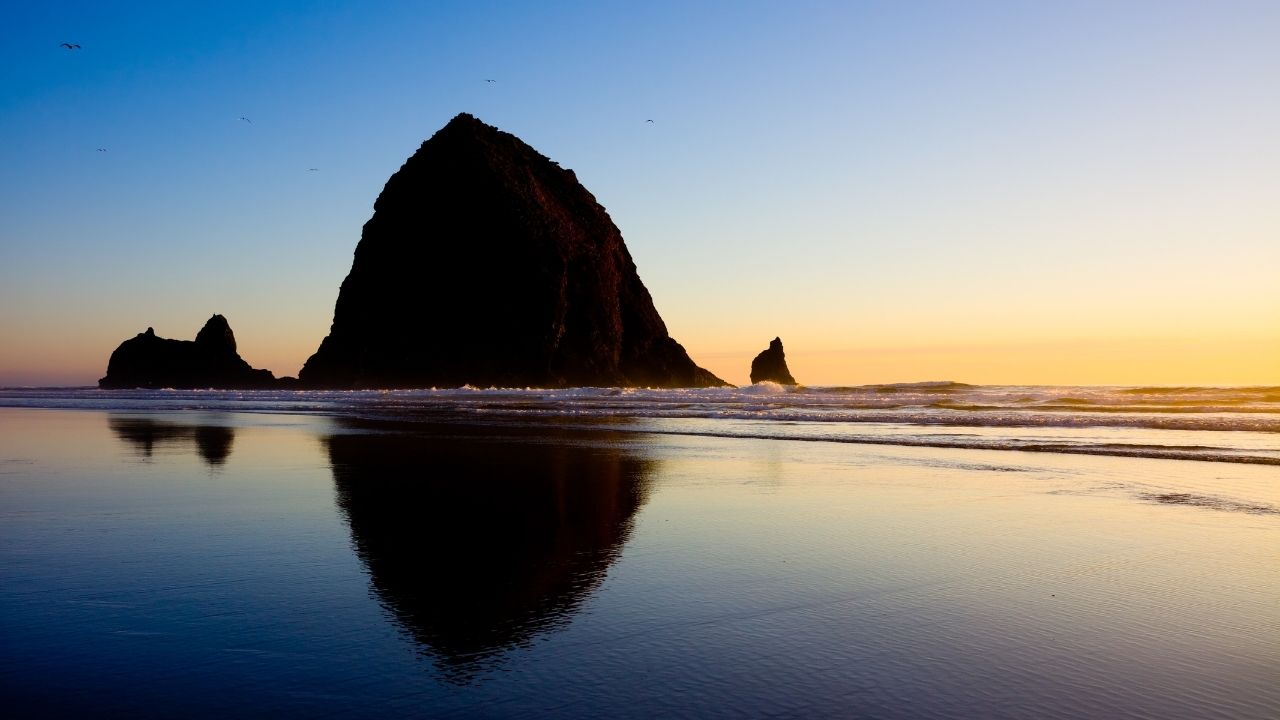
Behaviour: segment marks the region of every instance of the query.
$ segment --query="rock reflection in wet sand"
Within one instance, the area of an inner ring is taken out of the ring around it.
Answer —
[[[201,458],[212,467],[222,465],[230,455],[235,437],[234,427],[215,424],[195,424],[157,421],[150,418],[121,415],[110,415],[107,424],[117,437],[134,447],[143,457],[150,458],[158,447],[169,447],[180,452],[194,448]]]
[[[500,659],[500,654],[568,621],[583,601],[598,587],[629,537],[634,515],[647,498],[650,463],[617,446],[540,443],[462,434],[455,427],[444,435],[415,432],[357,432],[326,437],[340,507],[350,527],[355,548],[368,570],[372,585],[381,601],[450,681],[463,682]]]

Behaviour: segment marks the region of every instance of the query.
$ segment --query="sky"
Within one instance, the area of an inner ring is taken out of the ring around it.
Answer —
[[[382,184],[425,139],[462,111],[512,133],[576,174],[616,222],[669,330],[697,362],[731,382],[746,383],[751,358],[780,335],[794,376],[807,385],[838,385],[939,380],[997,384],[1280,385],[1280,2],[642,2],[96,2],[8,3],[0,18],[0,385],[94,385],[116,345],[151,326],[163,337],[190,339],[214,312],[227,316],[247,362],[293,376],[327,333],[340,284]],[[423,267],[422,274],[468,272],[462,268]]]

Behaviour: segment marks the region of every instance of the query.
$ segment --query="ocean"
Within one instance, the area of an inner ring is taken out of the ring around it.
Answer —
[[[1280,388],[1080,388],[923,383],[858,387],[678,390],[500,389],[328,392],[0,390],[0,703],[7,717],[905,718],[1276,718],[1280,699]]]
[[[846,387],[787,387],[768,382],[742,388],[665,390],[604,388],[542,389],[477,389],[373,391],[105,391],[94,389],[0,389],[0,407],[47,407],[115,410],[214,411],[293,413],[508,426],[555,420],[635,431],[834,442],[1107,455],[1280,465],[1280,387],[1124,387],[976,386],[950,381]]]

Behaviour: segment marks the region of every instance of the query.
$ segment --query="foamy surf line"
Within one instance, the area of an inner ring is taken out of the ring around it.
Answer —
[[[894,438],[855,436],[830,437],[756,433],[752,434],[706,431],[648,429],[642,430],[618,425],[606,427],[612,430],[678,435],[746,439],[787,440],[894,446],[1013,451],[1178,460],[1187,460],[1280,466],[1280,457],[1234,454],[1215,449],[1115,445],[1107,446],[1090,446],[1043,443],[1024,443],[1008,440],[1001,442],[970,442],[938,440],[923,438]]]
[[[971,386],[955,382],[845,388],[787,388],[769,383],[741,388],[668,390],[608,388],[532,389],[472,388],[382,391],[269,391],[37,389],[0,389],[0,406],[156,413],[172,412],[301,414],[374,420],[536,427],[550,422],[619,430],[681,435],[1013,451],[1280,465],[1280,389],[1269,387],[1239,388],[1134,388]]]
[[[560,426],[581,430],[613,431],[640,434],[724,438],[729,439],[841,443],[855,445],[897,446],[968,450],[989,450],[1195,461],[1280,466],[1280,451],[1269,455],[1265,449],[1257,454],[1219,447],[1109,443],[1090,444],[1001,437],[957,439],[911,434],[925,429],[908,425],[885,426],[883,435],[836,434],[828,427],[787,424],[789,432],[773,432],[761,428],[723,429],[685,427],[672,427],[669,419],[620,415],[587,417],[564,415],[442,413],[424,413],[414,416],[371,412],[358,414],[358,419],[382,422],[461,424],[476,427],[535,429],[546,426],[545,420],[562,421]]]

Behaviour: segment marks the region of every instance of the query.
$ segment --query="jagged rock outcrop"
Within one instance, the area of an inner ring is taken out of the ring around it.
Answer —
[[[618,386],[701,387],[727,384],[693,363],[681,345],[671,338],[638,274],[617,227],[572,172],[547,159],[519,139],[462,113],[425,142],[386,183],[355,251],[353,265],[340,290],[330,332],[299,374],[300,383],[307,387],[364,388],[482,386]]]
[[[797,385],[786,364],[785,356],[781,339],[776,337],[770,343],[769,347],[754,358],[751,365],[750,378],[752,383],[770,381],[786,385]]]
[[[233,331],[223,316],[215,314],[206,323],[192,342],[157,337],[152,327],[123,343],[111,354],[106,375],[99,382],[99,388],[250,389],[272,387],[277,382],[270,371],[254,369],[238,355]]]

